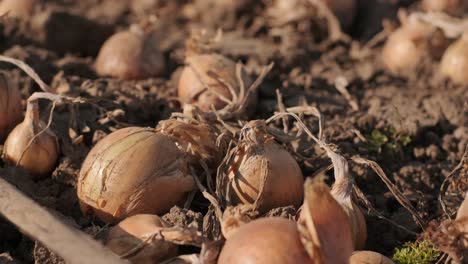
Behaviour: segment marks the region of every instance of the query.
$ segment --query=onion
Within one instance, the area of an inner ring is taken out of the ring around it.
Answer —
[[[230,157],[226,163],[226,180],[228,181],[226,193],[226,199],[229,205],[246,204],[254,204],[260,213],[264,213],[274,208],[292,205],[299,208],[303,198],[303,178],[302,173],[297,163],[290,153],[276,143],[272,136],[266,134],[266,126],[264,121],[252,121],[243,128],[246,133],[243,141],[230,153]]]
[[[423,9],[427,11],[442,12],[444,12],[453,15],[461,15],[467,10],[468,6],[468,1],[464,0],[422,0],[421,4]]]
[[[418,17],[411,17],[406,21],[402,21],[401,27],[393,32],[388,38],[382,50],[382,60],[389,70],[394,73],[399,73],[406,70],[415,68],[425,57],[432,57],[436,58],[441,55],[446,46],[446,40],[444,36],[433,34],[437,32],[435,28],[418,20]],[[433,37],[437,37],[435,42]]]
[[[371,251],[354,251],[352,255],[349,262],[351,264],[394,264],[394,262],[388,258],[379,253]]]
[[[158,233],[163,228],[169,227],[169,225],[156,215],[142,214],[138,214],[125,219],[111,229],[106,240],[106,246],[120,256],[129,255],[124,258],[128,258],[131,262],[143,264],[157,263],[172,257],[176,256],[177,252],[178,246],[170,242],[158,239],[150,239],[153,235]],[[129,254],[131,252],[134,254]]]
[[[352,253],[353,249],[353,240],[348,218],[342,207],[331,194],[329,187],[318,179],[314,180],[307,178],[305,185],[305,197],[299,221],[308,228],[310,237],[303,241],[310,256],[318,263],[348,263],[348,260]]]
[[[24,120],[13,129],[5,141],[4,148],[3,158],[7,163],[20,166],[28,171],[30,175],[36,178],[40,178],[48,175],[54,168],[58,158],[58,142],[54,133],[48,128],[45,123],[40,120],[39,113],[39,108],[37,102],[28,102],[26,113]]]
[[[258,219],[241,226],[228,238],[220,254],[218,263],[234,264],[239,263],[273,263],[347,263],[352,251],[352,243],[350,229],[346,215],[341,207],[331,195],[328,188],[325,184],[308,180],[305,185],[305,197],[302,222],[298,224],[291,220],[275,217]]]
[[[163,54],[158,48],[157,40],[154,34],[149,33],[145,33],[137,27],[132,27],[130,30],[119,32],[111,36],[103,45],[100,50],[97,58],[95,67],[98,74],[102,76],[111,76],[123,79],[142,79],[157,76],[163,74],[165,69],[165,60]]]
[[[8,16],[16,17],[21,18],[28,18],[32,15],[35,2],[35,0],[2,0],[0,3],[0,15],[4,15],[4,14],[8,13]]]
[[[464,84],[468,84],[468,36],[466,33],[458,40],[449,46],[449,47],[445,52],[442,58],[440,66],[440,70],[441,74],[449,78],[453,81],[457,83]]]
[[[278,263],[311,263],[311,260],[301,242],[300,235],[297,228],[297,224],[293,221],[277,217],[263,218],[251,222],[240,227],[226,242],[219,256],[218,263],[228,264],[243,263],[256,263],[258,264],[269,263],[273,264]]]
[[[0,143],[3,141],[12,128],[18,124],[21,120],[22,115],[21,98],[19,90],[6,78],[5,74],[0,72]]]
[[[82,211],[86,214],[94,215],[108,223],[121,220],[132,215],[145,213],[160,214],[167,212],[173,206],[183,201],[186,196],[194,187],[193,178],[188,173],[188,167],[186,158],[170,137],[156,133],[153,129],[147,128],[131,127],[118,130],[105,137],[95,145],[88,155],[83,164],[80,172],[77,189]]]
[[[352,201],[351,196],[351,192],[349,192],[345,195],[342,193],[346,192],[340,188],[344,187],[342,186],[339,181],[337,185],[336,181],[331,192],[335,198],[343,208],[345,212],[348,216],[348,220],[350,224],[352,233],[352,237],[355,249],[364,249],[367,237],[367,227],[364,216],[360,208]],[[353,189],[347,189],[351,191]]]
[[[215,110],[219,110],[227,106],[229,102],[233,103],[244,99],[245,94],[241,94],[241,84],[236,73],[236,63],[233,61],[219,54],[205,54],[201,55],[193,55],[188,57],[186,61],[187,63],[180,77],[178,87],[178,95],[182,103],[194,104],[204,111],[210,111],[212,106]],[[250,87],[251,81],[245,72],[241,71],[242,82],[243,87]],[[255,108],[257,97],[255,92],[255,96],[249,98],[248,104],[249,108]]]

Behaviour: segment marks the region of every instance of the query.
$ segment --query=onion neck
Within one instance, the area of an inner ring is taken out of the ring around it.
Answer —
[[[37,102],[38,101],[30,101],[27,103],[27,107],[25,115],[24,122],[26,122],[30,123],[35,127],[39,124],[40,120],[39,106]]]
[[[349,168],[348,163],[345,158],[337,155],[331,159],[334,166],[334,170],[335,182],[333,185],[331,192],[334,197],[338,202],[343,203],[351,204],[351,197],[354,183],[352,178],[349,173]]]

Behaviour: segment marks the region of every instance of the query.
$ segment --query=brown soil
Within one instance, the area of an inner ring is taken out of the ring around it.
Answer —
[[[278,36],[272,37],[265,14],[265,1],[239,1],[228,9],[209,0],[189,1],[123,1],[101,0],[65,1],[52,0],[39,7],[30,23],[1,17],[0,26],[0,53],[25,61],[58,93],[92,99],[96,103],[76,106],[60,106],[56,109],[52,128],[59,136],[61,156],[57,168],[49,179],[33,182],[24,171],[9,167],[0,161],[0,174],[39,203],[61,214],[83,230],[102,223],[92,222],[82,215],[78,205],[75,184],[82,161],[92,146],[105,135],[117,129],[131,125],[153,127],[161,120],[168,118],[172,112],[181,110],[176,95],[177,78],[183,63],[184,48],[191,31],[203,27],[213,30],[220,28],[225,31],[224,37],[229,40],[218,51],[245,63],[248,71],[254,75],[260,74],[260,66],[273,61],[275,65],[260,87],[260,99],[254,119],[269,118],[278,109],[275,89],[280,89],[285,106],[295,106],[305,102],[318,108],[325,118],[325,138],[338,146],[341,153],[348,157],[359,155],[376,161],[416,209],[425,221],[440,220],[445,216],[437,197],[442,194],[442,199],[451,213],[455,212],[468,188],[466,174],[460,173],[450,178],[447,191],[441,189],[442,183],[460,161],[468,142],[468,87],[454,84],[437,75],[437,61],[423,62],[419,70],[409,72],[404,76],[395,76],[385,70],[380,60],[381,45],[364,49],[362,44],[381,30],[381,22],[385,16],[394,21],[398,6],[408,5],[412,1],[360,1],[359,18],[349,33],[354,40],[328,43],[321,24],[299,24],[283,29]],[[93,63],[102,42],[113,33],[154,14],[166,25],[162,30],[165,56],[169,66],[163,77],[136,81],[125,81],[98,77],[94,72]],[[384,219],[369,210],[366,216],[369,232],[366,248],[391,256],[395,248],[407,241],[414,241],[422,231],[408,211],[404,209],[374,172],[364,167],[352,164],[352,170],[357,184]],[[0,254],[0,263],[14,263],[14,259],[23,263],[61,263],[58,257],[19,232],[14,226],[0,217]],[[187,225],[192,222],[201,223],[208,204],[201,195],[197,195],[189,211],[175,208],[164,218],[174,224]],[[305,175],[312,175],[329,165],[329,160],[319,148],[307,147],[303,154],[314,158],[300,163]],[[10,78],[18,83],[24,99],[39,88],[23,72],[2,62],[0,66]],[[348,83],[347,89],[355,103],[355,107],[333,86],[338,78],[344,78]],[[287,217],[295,213],[293,208],[280,208],[270,214]],[[308,125],[317,130],[316,119],[306,119]],[[390,223],[388,219],[406,228],[408,232]],[[48,106],[44,104],[44,119],[48,117]],[[197,252],[194,248],[186,247],[186,253]],[[278,48],[276,52],[270,52],[272,45]],[[304,26],[308,31],[298,33]],[[304,139],[305,144],[313,145],[310,141]]]

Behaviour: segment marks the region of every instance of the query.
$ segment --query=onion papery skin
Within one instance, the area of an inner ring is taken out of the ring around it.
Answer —
[[[170,137],[156,133],[152,128],[129,127],[113,132],[101,140],[90,152],[84,162],[81,169],[78,182],[78,195],[83,213],[90,215],[95,215],[103,221],[109,223],[115,222],[136,214],[161,214],[166,212],[172,207],[180,203],[186,198],[186,194],[194,188],[193,178],[188,173],[188,165],[184,154],[177,147]]]
[[[98,74],[102,76],[110,76],[125,80],[134,79],[143,79],[152,77],[161,76],[165,70],[165,59],[162,53],[158,48],[155,38],[142,32],[137,32],[131,30],[127,30],[115,34],[105,41],[101,48],[97,57],[95,67]]]
[[[3,159],[11,165],[18,166],[25,169],[35,179],[40,179],[50,175],[56,165],[59,153],[58,141],[56,136],[39,117],[39,110],[37,104],[29,104],[24,120],[13,129],[8,136],[5,142],[3,152]]]
[[[313,263],[303,246],[297,226],[295,222],[291,220],[275,217],[263,218],[255,220],[240,227],[226,242],[220,254],[218,261],[219,264],[233,264],[254,263],[258,264],[309,263]]]
[[[448,77],[454,82],[460,84],[468,84],[468,73],[467,75],[468,67],[468,36],[463,36],[448,47],[443,56],[440,65],[440,71],[442,75]]]
[[[142,214],[138,214],[125,219],[115,226],[111,228],[106,240],[106,246],[120,256],[131,251],[132,250],[143,244],[144,246],[134,254],[131,254],[127,259],[133,263],[144,264],[150,264],[160,262],[177,255],[178,246],[170,242],[158,239],[148,239],[148,237],[157,233],[162,229],[170,226],[156,215]]]
[[[224,97],[229,100],[234,100],[228,86],[232,87],[234,93],[239,95],[240,91],[240,84],[236,74],[236,63],[233,61],[219,54],[190,55],[186,60],[186,65],[183,70],[179,80],[178,89],[178,95],[181,102],[187,104],[194,104],[204,111],[211,111],[213,106],[215,110],[220,110],[228,105],[227,101],[222,100],[220,96]],[[248,108],[251,109],[255,108],[257,100],[257,92],[250,99],[248,103]],[[252,82],[245,72],[242,70],[242,77],[245,87],[248,88]],[[222,81],[217,80],[222,78]]]
[[[17,124],[21,122],[22,112],[21,100],[21,96],[19,91],[7,78],[4,73],[0,73],[0,142],[1,144],[8,134]]]
[[[290,153],[272,139],[270,139],[258,145],[244,145],[239,147],[236,152],[233,162],[229,164],[227,176],[229,180],[228,191],[228,202],[230,205],[245,204],[254,204],[265,180],[263,191],[257,205],[257,209],[260,213],[264,213],[274,208],[293,205],[297,208],[300,206],[303,200],[303,186],[304,182],[302,173],[299,166]]]

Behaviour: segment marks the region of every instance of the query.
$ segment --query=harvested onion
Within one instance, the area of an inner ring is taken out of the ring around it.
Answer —
[[[173,206],[183,201],[186,196],[194,187],[194,180],[188,173],[188,167],[186,157],[170,137],[157,133],[152,129],[148,128],[130,127],[113,132],[97,143],[89,153],[82,166],[79,177],[77,190],[82,210],[85,214],[94,215],[106,222],[114,222],[136,214],[148,213],[157,214],[165,213]]]
[[[247,93],[241,92],[241,86],[248,88],[252,82],[243,70],[240,74],[243,83],[241,84],[236,72],[236,63],[233,61],[219,54],[204,54],[202,55],[195,55],[189,56],[186,60],[187,64],[184,69],[180,77],[178,87],[178,95],[182,103],[194,104],[204,111],[210,111],[212,106],[215,110],[219,110],[230,104],[243,100]],[[256,95],[250,98],[247,105],[250,108],[254,108],[257,100]]]
[[[230,158],[226,161],[226,178],[223,180],[227,181],[225,197],[229,205],[246,204],[254,204],[260,213],[264,213],[271,209],[279,207],[292,205],[297,208],[301,204],[303,197],[303,175],[297,163],[290,153],[276,143],[273,137],[266,133],[266,125],[264,121],[252,121],[243,128],[245,132],[244,139],[230,154]],[[224,186],[224,182],[219,186]]]
[[[98,74],[102,76],[111,76],[123,79],[142,79],[161,75],[165,69],[165,60],[163,54],[158,48],[158,44],[154,34],[150,33],[146,33],[137,27],[132,27],[130,30],[119,32],[111,36],[102,46],[97,57],[95,67]]]
[[[2,0],[0,3],[0,16],[7,14],[9,16],[21,18],[27,18],[31,16],[32,15],[35,2],[35,0]]]
[[[440,70],[442,74],[457,83],[464,84],[468,84],[468,36],[466,33],[458,40],[449,46],[445,52],[442,58],[440,66]]]
[[[311,263],[311,260],[301,242],[300,235],[297,228],[297,224],[294,221],[276,217],[264,218],[256,220],[242,226],[228,239],[221,252],[219,258],[218,263],[228,264],[241,263],[256,263],[260,264],[267,263]]]
[[[394,264],[394,262],[388,258],[381,254],[376,252],[370,251],[354,251],[350,259],[349,264]]]
[[[421,4],[423,9],[427,11],[440,12],[444,12],[453,15],[460,15],[467,11],[468,5],[468,1],[464,0],[422,0]]]
[[[399,73],[405,70],[413,69],[426,57],[438,58],[446,47],[447,42],[444,36],[436,33],[439,32],[433,27],[420,21],[417,17],[410,16],[406,21],[402,21],[402,25],[389,36],[382,50],[382,60],[389,70],[394,73]]]
[[[111,229],[106,240],[106,246],[120,256],[127,254],[133,250],[137,249],[137,251],[124,257],[135,263],[148,264],[162,261],[177,255],[177,245],[167,241],[158,239],[151,239],[151,236],[158,233],[163,228],[170,227],[161,218],[155,215],[139,214],[125,219]]]
[[[47,176],[53,170],[58,158],[58,142],[55,135],[39,117],[39,108],[37,102],[28,102],[26,113],[24,120],[13,129],[7,138],[4,145],[3,159],[10,164],[19,166],[27,170],[29,174],[36,178]]]
[[[3,141],[12,128],[18,124],[21,120],[22,115],[21,102],[21,98],[19,90],[6,78],[5,74],[0,72],[0,143]]]
[[[260,264],[267,263],[313,263],[317,264],[334,263],[347,263],[352,251],[352,243],[350,230],[346,215],[341,207],[331,195],[327,186],[323,183],[307,181],[305,185],[304,217],[302,223],[298,224],[291,220],[275,217],[258,219],[241,226],[228,238],[220,254],[218,263],[256,263]]]

